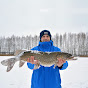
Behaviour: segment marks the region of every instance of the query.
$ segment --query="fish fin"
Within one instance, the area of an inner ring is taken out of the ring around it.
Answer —
[[[12,64],[7,66],[7,72],[9,72],[13,67],[15,63]]]
[[[1,61],[1,64],[5,66],[8,66],[8,59],[6,60]]]
[[[6,60],[1,61],[1,63],[2,65],[7,66],[7,72],[9,72],[13,67],[16,61],[16,59],[15,58],[11,58]]]
[[[56,65],[57,67],[58,60],[58,58],[55,63],[53,68],[55,69]]]
[[[27,50],[17,50],[14,54],[15,56]]]
[[[21,60],[20,59],[19,66],[20,67],[22,67],[24,65],[25,61]]]
[[[34,69],[35,70],[40,68],[40,63],[36,63],[38,64],[35,64]]]
[[[55,69],[56,65],[57,66],[56,62],[53,68]]]

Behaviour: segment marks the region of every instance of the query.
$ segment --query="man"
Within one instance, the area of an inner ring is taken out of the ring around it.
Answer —
[[[50,67],[46,67],[42,66],[41,65],[39,69],[33,70],[32,78],[31,83],[31,88],[61,88],[61,80],[59,70],[63,70],[67,68],[68,66],[68,62],[64,60],[63,60],[60,58],[58,58],[58,63],[57,64],[59,65],[54,68],[56,69],[52,68],[55,66],[53,65]],[[53,41],[51,39],[51,33],[47,30],[43,30],[40,34],[40,38],[39,45],[31,49],[32,50],[36,50],[46,52],[59,52],[57,51],[61,52],[61,50],[57,47],[53,46]],[[36,61],[38,60],[34,61],[34,57],[32,55],[30,59],[29,57],[27,63],[28,68],[33,69],[35,64],[37,64],[38,61]]]

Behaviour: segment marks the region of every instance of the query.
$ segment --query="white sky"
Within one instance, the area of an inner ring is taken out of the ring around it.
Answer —
[[[44,30],[45,29],[50,30],[50,31],[52,35],[58,33],[72,32],[73,33],[84,32],[88,32],[88,0],[0,0],[0,36],[9,36],[13,35],[13,34],[18,36],[27,35],[32,35],[36,34],[39,35],[40,31]]]

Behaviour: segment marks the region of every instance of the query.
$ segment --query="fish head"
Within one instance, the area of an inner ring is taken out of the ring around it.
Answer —
[[[74,57],[73,58],[72,54],[67,53],[63,52],[58,52],[57,54],[57,58],[60,58],[66,60],[72,60]]]

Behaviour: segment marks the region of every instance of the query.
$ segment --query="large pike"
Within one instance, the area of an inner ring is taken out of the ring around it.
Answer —
[[[36,51],[30,50],[32,51],[21,50],[19,50],[15,52],[15,56],[12,58],[7,59],[2,61],[1,62],[2,65],[7,66],[7,72],[8,72],[13,68],[14,64],[18,61],[21,61],[19,63],[19,67],[22,67],[27,60],[27,58],[30,58],[30,56],[34,56],[36,61],[37,60],[38,60],[38,64],[35,65],[34,69],[38,69],[40,65],[49,67],[53,65],[54,65],[54,69],[57,65],[58,59],[56,58],[59,58],[67,60],[71,60],[73,58],[71,54],[62,52],[46,52]]]

